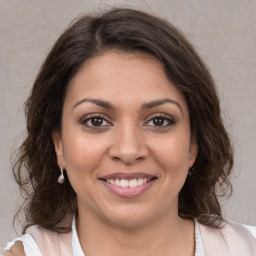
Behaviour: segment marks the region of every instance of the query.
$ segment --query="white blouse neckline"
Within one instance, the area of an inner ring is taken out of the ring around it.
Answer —
[[[38,246],[36,242],[31,235],[27,234],[25,234],[18,238],[17,238],[11,242],[10,241],[4,249],[4,250],[8,250],[9,249],[13,246],[14,242],[18,240],[23,242],[24,250],[27,256],[42,256],[42,255]],[[76,226],[76,220],[75,215],[72,222],[72,240],[73,256],[85,256],[85,255],[81,247],[81,245],[78,236]],[[198,223],[196,219],[194,219],[195,225],[195,251],[196,251],[194,256],[205,256],[202,238],[201,235]]]
[[[85,255],[81,247],[81,245],[78,236],[76,226],[76,217],[74,216],[72,223],[72,240],[73,256],[85,256]],[[194,219],[195,225],[195,255],[193,256],[205,256],[202,238],[201,235],[198,223],[196,219]]]

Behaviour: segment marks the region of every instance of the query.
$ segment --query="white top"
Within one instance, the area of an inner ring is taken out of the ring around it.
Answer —
[[[83,253],[78,237],[75,223],[75,219],[74,217],[72,224],[72,239],[73,255],[76,256],[85,256],[84,251]],[[199,226],[197,221],[195,219],[195,231],[196,249],[195,256],[205,256],[203,244],[202,239],[200,232]],[[31,255],[26,255],[29,256]]]
[[[24,250],[26,254],[26,256],[42,256],[37,244],[31,235],[27,234],[24,235],[7,244],[6,248],[3,249],[8,250],[11,246],[13,246],[14,242],[18,240],[23,242],[24,248]],[[75,218],[74,216],[72,223],[72,240],[73,256],[85,256],[84,252],[82,250],[77,233],[76,226]],[[195,237],[196,247],[195,256],[205,256],[203,244],[198,222],[195,219]],[[256,227],[246,226],[245,224],[245,226],[254,236],[256,239]]]

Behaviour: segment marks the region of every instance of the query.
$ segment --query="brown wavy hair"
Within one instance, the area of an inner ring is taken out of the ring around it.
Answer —
[[[77,212],[76,194],[70,184],[67,175],[64,184],[56,183],[60,172],[57,163],[52,137],[53,131],[59,130],[61,126],[62,108],[70,81],[76,74],[83,63],[89,59],[112,49],[127,52],[143,51],[156,56],[161,62],[170,81],[183,92],[189,109],[191,130],[196,137],[199,149],[198,154],[192,170],[192,175],[188,177],[179,195],[179,215],[183,217],[195,217],[202,223],[217,228],[223,219],[218,197],[228,195],[233,191],[228,178],[233,166],[233,152],[231,143],[222,121],[219,102],[214,82],[206,66],[192,46],[177,28],[160,18],[137,10],[122,8],[115,8],[100,14],[81,16],[63,32],[55,44],[44,62],[36,79],[29,97],[25,104],[25,110],[27,125],[27,137],[16,153],[13,166],[14,175],[25,201],[21,208],[25,211],[25,221],[23,233],[28,226],[37,224],[54,231],[65,232],[68,228],[62,225],[66,217]]]

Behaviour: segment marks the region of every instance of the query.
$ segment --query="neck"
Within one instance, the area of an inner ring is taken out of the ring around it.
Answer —
[[[77,218],[77,226],[78,236],[83,250],[86,256],[90,256],[94,255],[101,256],[115,256],[119,255],[126,256],[130,255],[137,256],[146,256],[157,255],[161,256],[182,255],[186,255],[190,256],[194,255],[194,243],[194,222],[191,220],[185,220],[180,218],[177,214],[172,216],[164,216],[155,221],[136,227],[121,227],[105,221],[92,215],[87,212],[85,217],[81,212]]]

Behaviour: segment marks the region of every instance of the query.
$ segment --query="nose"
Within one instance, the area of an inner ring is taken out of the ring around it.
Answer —
[[[139,162],[143,160],[147,157],[148,153],[148,150],[144,139],[142,135],[142,131],[138,131],[141,129],[137,127],[129,127],[125,126],[127,127],[120,127],[116,129],[114,136],[113,142],[110,148],[109,153],[110,157],[115,161],[119,161],[127,165],[131,165]]]

